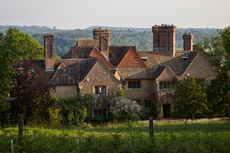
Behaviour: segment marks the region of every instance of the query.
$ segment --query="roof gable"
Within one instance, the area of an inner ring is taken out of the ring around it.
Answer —
[[[175,73],[169,68],[171,67],[165,66],[158,66],[153,76],[153,80],[154,79],[158,81],[172,81],[176,79],[177,79],[177,77]]]
[[[103,75],[105,77],[110,77],[112,81],[116,83],[120,83],[119,81],[114,75],[103,62],[101,59],[97,59],[97,62],[95,63],[87,74],[82,81],[85,79],[89,78],[90,76],[94,76],[92,77],[98,82],[101,81],[105,83],[105,84],[109,82],[104,82],[104,80],[102,79],[97,79],[95,76],[97,73],[97,76],[101,77],[100,76],[100,72],[102,76]],[[105,70],[101,73],[100,69],[101,68],[103,69],[101,70]],[[99,64],[100,68],[97,67]]]
[[[125,53],[125,54],[117,66],[117,68],[146,68],[145,64],[143,62],[140,58],[136,51],[131,48]]]
[[[187,53],[180,55],[182,56],[175,57],[169,60],[162,63],[160,64],[162,65],[169,66],[174,73],[179,76],[181,76],[185,71],[190,64],[191,62],[197,54],[198,53],[194,51],[192,52],[185,52]]]
[[[110,46],[109,49],[109,60],[112,65],[117,66],[121,60],[130,48],[131,49],[132,49],[136,51],[136,47],[134,46]]]
[[[205,57],[199,52],[197,52],[196,56],[193,58],[189,64],[186,69],[183,73],[181,77],[184,77],[188,75],[194,77],[201,79],[205,79],[210,80],[215,79],[216,75],[215,71],[214,70],[210,65]]]
[[[95,47],[91,52],[89,55],[91,57],[100,58],[102,61],[107,67],[107,68],[112,69],[113,67],[111,63],[109,62],[108,61],[102,53]]]
[[[93,58],[75,59],[65,59],[60,61],[60,65],[59,66],[53,75],[50,81],[57,85],[61,85],[59,84],[66,85],[70,85],[79,83],[80,81],[84,79],[84,78],[88,73],[96,62],[96,60],[97,59]]]

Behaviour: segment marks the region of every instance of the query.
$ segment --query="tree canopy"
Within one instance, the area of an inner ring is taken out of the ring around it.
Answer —
[[[43,47],[32,37],[24,33],[19,31],[18,29],[10,28],[4,33],[0,33],[0,111],[2,111],[6,109],[6,100],[7,100],[10,89],[10,82],[15,73],[14,69],[13,68],[13,63],[14,63],[19,60],[37,59],[42,58]]]
[[[174,111],[175,116],[179,118],[192,119],[200,118],[205,116],[209,110],[207,101],[207,97],[204,89],[201,85],[200,81],[192,77],[188,77],[183,80],[178,82],[178,84],[172,97],[173,105],[174,103],[174,107],[175,113]]]

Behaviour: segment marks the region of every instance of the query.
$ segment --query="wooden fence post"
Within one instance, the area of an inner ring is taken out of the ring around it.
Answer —
[[[23,151],[23,146],[22,142],[23,136],[23,128],[24,124],[23,115],[22,114],[18,114],[18,142],[20,147],[19,152],[22,153]]]
[[[151,116],[149,119],[149,127],[150,133],[149,134],[150,138],[150,142],[152,142],[153,144],[154,140],[154,132],[153,119]]]

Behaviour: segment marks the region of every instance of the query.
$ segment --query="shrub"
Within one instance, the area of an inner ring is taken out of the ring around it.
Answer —
[[[122,120],[138,120],[141,113],[142,109],[138,104],[136,101],[132,101],[129,99],[122,97],[116,97],[113,99],[113,103],[110,108],[110,109],[115,119]]]

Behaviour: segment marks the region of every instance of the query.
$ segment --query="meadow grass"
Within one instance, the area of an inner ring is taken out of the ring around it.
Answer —
[[[226,120],[207,120],[203,121],[194,121],[185,123],[184,121],[160,121],[154,122],[154,130],[155,140],[152,144],[149,139],[149,131],[148,122],[137,122],[115,123],[109,123],[92,127],[80,129],[81,128],[55,128],[51,129],[47,128],[27,127],[24,129],[23,146],[23,152],[26,153],[230,153],[230,121]],[[21,146],[18,144],[17,135],[19,130],[15,127],[10,128],[4,128],[0,129],[0,153],[5,153],[18,152]],[[13,144],[10,143],[12,138]]]

